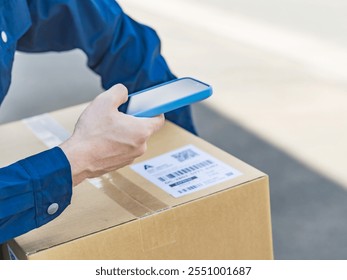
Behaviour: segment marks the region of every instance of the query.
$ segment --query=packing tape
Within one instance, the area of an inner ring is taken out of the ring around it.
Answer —
[[[164,203],[132,182],[117,171],[113,171],[100,177],[102,186],[101,189],[107,195],[125,209],[137,217],[142,217],[159,210],[168,208],[168,205]]]
[[[151,210],[135,200],[125,192],[119,189],[113,182],[113,181],[107,174],[101,177],[102,188],[100,189],[109,197],[116,202],[125,209],[132,214],[137,217],[143,216],[151,212]]]
[[[36,137],[44,143],[48,148],[52,148],[60,144],[64,141],[70,137],[70,133],[48,114],[40,115],[24,119],[23,122],[33,133]]]

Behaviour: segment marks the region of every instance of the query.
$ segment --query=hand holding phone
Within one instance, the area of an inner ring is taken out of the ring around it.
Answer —
[[[209,85],[192,78],[186,77],[167,82],[129,95],[129,103],[127,111],[128,114],[139,117],[153,117],[179,108],[205,99],[212,95],[212,89]]]

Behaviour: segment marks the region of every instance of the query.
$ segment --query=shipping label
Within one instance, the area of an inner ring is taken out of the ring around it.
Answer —
[[[136,172],[169,194],[176,198],[201,190],[236,177],[242,175],[242,173],[236,169],[217,159],[211,155],[199,149],[193,145],[188,145],[178,149],[148,160],[132,165],[131,168]]]

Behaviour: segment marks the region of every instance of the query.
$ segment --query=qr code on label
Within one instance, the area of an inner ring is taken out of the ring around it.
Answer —
[[[188,150],[185,150],[175,154],[172,154],[172,157],[176,159],[180,162],[182,162],[195,157],[196,156],[200,155],[194,151],[190,149],[186,149]]]

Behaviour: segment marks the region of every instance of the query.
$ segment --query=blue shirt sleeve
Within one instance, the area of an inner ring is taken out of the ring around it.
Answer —
[[[64,153],[58,146],[51,149],[19,161],[6,167],[0,168],[0,244],[10,239],[25,233],[33,229],[41,226],[47,223],[61,214],[66,207],[70,204],[72,193],[72,182],[70,165]]]
[[[117,3],[113,0],[90,0],[86,1],[76,0],[57,0],[53,1],[27,0],[28,7],[30,11],[32,24],[30,28],[18,42],[16,49],[27,52],[62,51],[78,48],[84,51],[88,60],[88,67],[101,76],[102,85],[106,89],[117,83],[123,83],[131,93],[175,78],[160,52],[160,41],[155,31],[149,27],[135,21],[125,14]],[[191,117],[190,107],[188,106],[165,115],[168,119],[188,130],[195,133]],[[127,108],[127,103],[119,109],[124,112]]]

